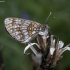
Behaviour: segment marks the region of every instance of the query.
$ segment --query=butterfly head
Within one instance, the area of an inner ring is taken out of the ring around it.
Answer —
[[[49,27],[47,24],[46,24],[44,25],[45,31],[47,29],[48,31]]]
[[[46,42],[46,40],[49,36],[49,30],[50,32],[49,27],[47,24],[45,24],[42,29],[39,33],[39,35],[41,35],[44,41],[45,40]]]

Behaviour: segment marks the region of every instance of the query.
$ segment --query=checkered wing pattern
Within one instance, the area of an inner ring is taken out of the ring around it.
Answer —
[[[34,21],[24,19],[16,18],[6,18],[4,22],[5,22],[5,27],[9,34],[15,39],[21,42],[22,43],[26,43],[33,39],[35,36],[36,38],[36,36],[42,28],[44,26],[39,23]]]

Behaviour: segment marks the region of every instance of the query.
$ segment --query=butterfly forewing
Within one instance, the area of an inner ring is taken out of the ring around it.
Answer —
[[[15,39],[23,43],[29,42],[31,40],[35,37],[36,37],[36,36],[42,28],[44,26],[42,25],[41,24],[34,21],[24,19],[16,18],[6,18],[5,21],[5,27],[9,34]]]

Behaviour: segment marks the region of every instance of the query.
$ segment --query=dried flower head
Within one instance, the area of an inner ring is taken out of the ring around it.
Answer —
[[[49,52],[45,53],[43,56],[42,60],[41,67],[45,69],[51,69],[55,67],[60,59],[62,58],[62,55],[64,51],[69,50],[70,52],[70,46],[69,48],[70,44],[64,47],[63,48],[64,44],[61,40],[58,39],[58,40],[54,38],[56,36],[52,35],[51,36],[51,43],[49,47]],[[46,54],[47,54],[47,55],[46,56]]]

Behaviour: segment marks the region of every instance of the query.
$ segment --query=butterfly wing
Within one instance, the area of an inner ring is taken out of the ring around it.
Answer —
[[[33,39],[35,36],[36,38],[36,36],[41,29],[42,29],[43,25],[41,25],[41,24],[34,21],[24,19],[16,18],[6,18],[4,22],[5,22],[5,27],[9,34],[15,39],[23,43],[26,43]]]

